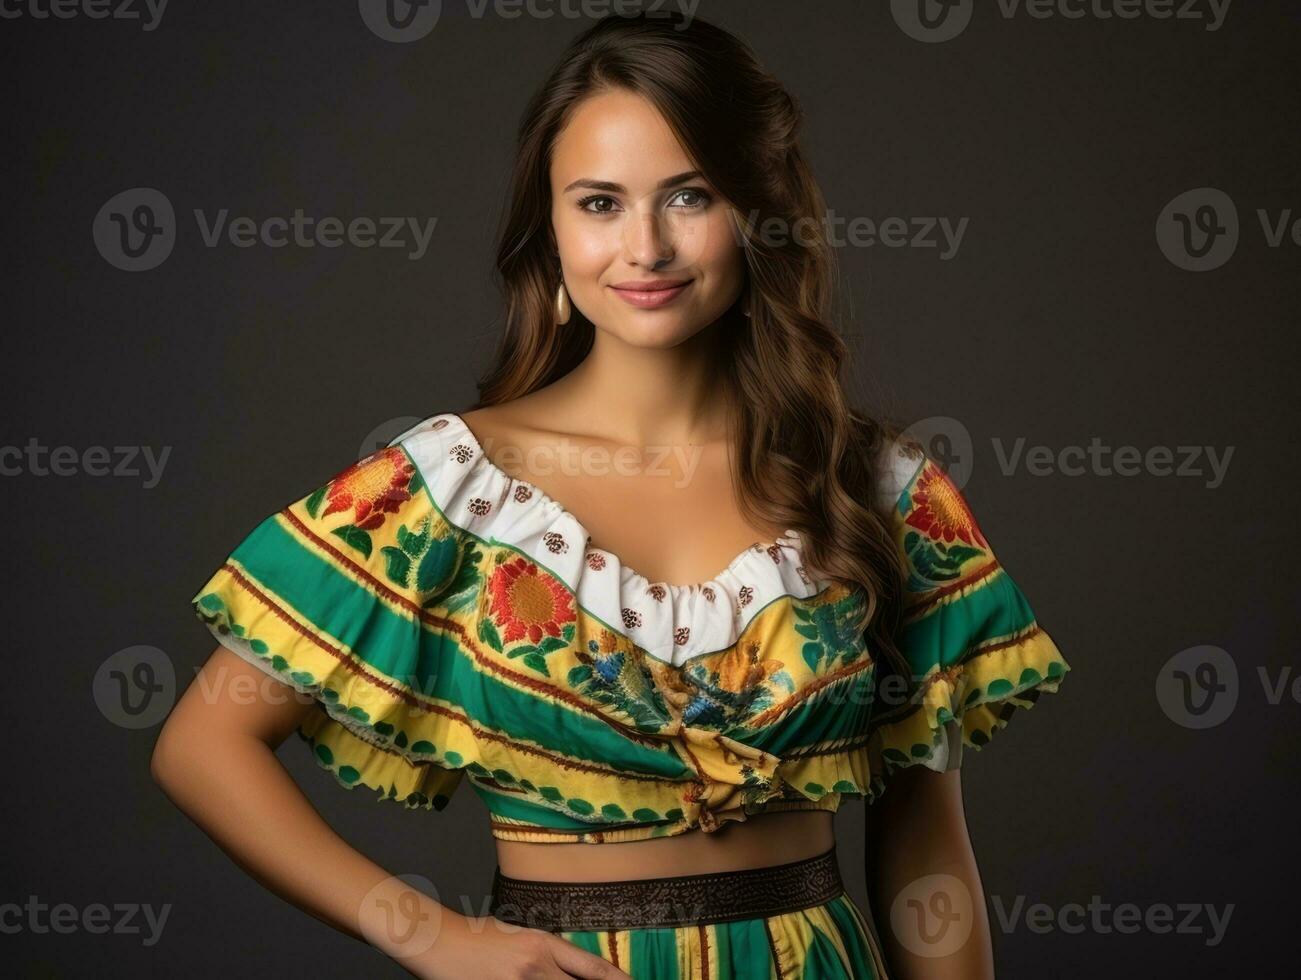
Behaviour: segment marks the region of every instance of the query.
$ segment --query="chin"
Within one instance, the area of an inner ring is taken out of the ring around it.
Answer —
[[[704,327],[694,318],[688,318],[679,314],[669,315],[653,315],[625,316],[616,321],[611,332],[629,345],[648,348],[667,348],[675,346],[689,339]]]

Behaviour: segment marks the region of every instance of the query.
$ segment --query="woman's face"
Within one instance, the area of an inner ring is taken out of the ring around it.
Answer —
[[[743,258],[731,218],[732,208],[695,169],[664,119],[649,101],[624,89],[596,94],[579,103],[554,145],[551,167],[552,219],[565,285],[573,305],[596,326],[635,346],[672,347],[713,323],[738,299],[744,280]]]

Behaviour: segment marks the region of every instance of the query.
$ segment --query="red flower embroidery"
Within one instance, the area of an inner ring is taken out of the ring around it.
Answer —
[[[988,544],[976,524],[973,516],[959,490],[940,467],[928,461],[917,480],[912,493],[912,506],[905,522],[922,531],[934,540],[949,543],[959,540],[976,547],[988,548]]]
[[[489,609],[494,621],[502,628],[501,637],[504,643],[527,637],[535,645],[545,636],[560,637],[563,625],[576,621],[576,611],[572,596],[564,586],[552,576],[539,570],[537,565],[522,557],[516,557],[497,566],[488,584],[490,600]]]
[[[396,513],[402,503],[410,499],[408,488],[415,466],[400,447],[390,447],[359,460],[333,480],[327,492],[328,504],[321,517],[353,508],[353,523],[360,529],[371,530],[382,526],[385,513]]]

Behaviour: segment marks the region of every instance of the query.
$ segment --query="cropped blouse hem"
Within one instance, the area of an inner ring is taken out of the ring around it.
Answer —
[[[665,824],[604,827],[600,829],[571,831],[552,830],[527,824],[517,824],[494,816],[490,822],[490,832],[495,839],[533,843],[609,843],[637,841],[701,831],[696,821],[685,819]],[[835,812],[840,804],[839,794],[830,794],[817,800],[800,799],[796,800],[781,799],[772,801],[754,809],[746,817],[765,813],[785,811],[818,811]]]

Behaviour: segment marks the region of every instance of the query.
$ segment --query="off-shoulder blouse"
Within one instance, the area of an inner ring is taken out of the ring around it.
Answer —
[[[221,644],[316,702],[297,732],[343,787],[363,786],[408,808],[442,810],[465,777],[487,806],[495,838],[538,842],[615,842],[715,829],[763,811],[837,808],[847,798],[876,799],[896,768],[918,765],[941,771],[960,766],[963,747],[978,748],[1044,692],[1056,692],[1068,665],[989,546],[958,489],[938,464],[895,443],[883,449],[877,500],[908,571],[904,617],[895,639],[913,674],[892,692],[882,679],[866,636],[852,627],[865,595],[806,569],[798,531],[751,545],[708,581],[686,586],[650,581],[611,552],[594,546],[578,518],[537,488],[496,467],[459,414],[447,412],[426,419],[257,524],[194,595],[193,607]]]

